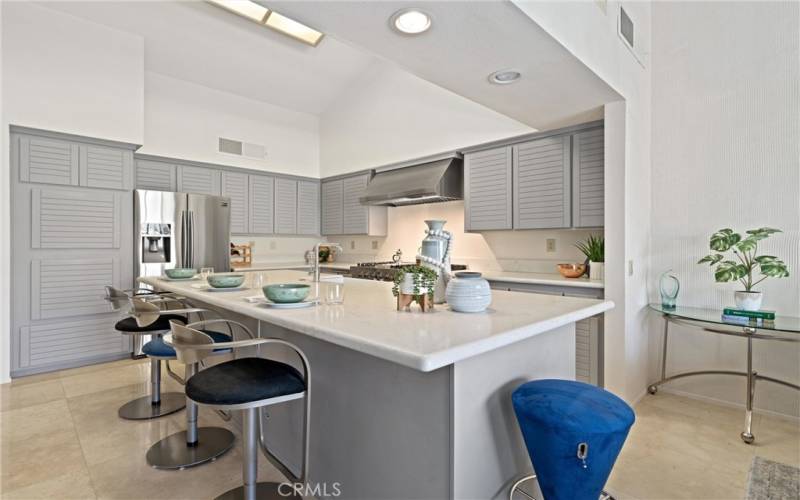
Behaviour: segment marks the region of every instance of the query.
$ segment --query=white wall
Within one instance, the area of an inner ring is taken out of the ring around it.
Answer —
[[[606,387],[629,401],[634,401],[644,393],[648,377],[647,369],[648,339],[646,326],[647,278],[649,265],[650,209],[650,74],[648,57],[650,40],[650,2],[622,2],[636,26],[637,52],[644,63],[644,67],[638,63],[616,34],[619,2],[607,1],[605,13],[598,2],[546,2],[513,0],[518,7],[625,98],[624,104],[615,104],[606,110],[606,140],[624,132],[624,160],[618,155],[606,155],[606,181],[615,180],[614,184],[606,183],[606,283],[605,296],[616,302],[616,308],[605,315]],[[627,273],[629,264],[632,265],[633,274]],[[624,125],[620,118],[624,111]]]
[[[731,227],[738,231],[769,225],[785,231],[760,244],[760,251],[783,258],[790,267],[791,278],[766,280],[760,288],[765,292],[764,308],[800,317],[800,130],[800,4],[793,2],[658,3],[653,6],[652,227],[652,271],[650,280],[654,289],[660,272],[673,268],[683,285],[678,300],[681,305],[720,308],[731,304],[736,284],[715,284],[711,267],[696,265],[697,260],[708,252],[708,236],[717,229]],[[745,340],[708,335],[677,328],[670,352],[673,370],[706,369],[743,370],[745,361]],[[800,344],[770,343],[756,341],[755,364],[757,372],[800,384]],[[679,381],[671,385],[678,390],[735,403],[744,402],[745,380],[722,377],[704,377]],[[765,382],[757,384],[757,407],[790,415],[800,415],[800,393]],[[656,330],[661,326],[660,320],[651,326]]]
[[[323,177],[374,167],[446,151],[469,145],[535,131],[527,126],[404,71],[386,62],[379,61],[375,63],[328,109],[321,115],[320,132],[320,163]]]
[[[8,181],[9,157],[8,153],[9,123],[141,144],[143,139],[144,83],[143,77],[144,45],[142,38],[78,19],[27,2],[2,2],[2,97],[0,104],[2,111],[2,163],[5,174],[0,177],[0,221],[2,245],[0,277],[0,382],[8,381],[9,363],[9,313],[8,306],[10,253],[9,219],[10,215]]]
[[[319,177],[319,118],[311,114],[299,112],[151,72],[146,72],[144,82],[145,95],[144,106],[144,145],[139,152],[143,153],[299,175]],[[267,146],[267,159],[258,160],[219,153],[217,149],[219,136]]]

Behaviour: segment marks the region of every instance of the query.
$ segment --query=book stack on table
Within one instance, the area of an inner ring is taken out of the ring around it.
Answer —
[[[761,310],[755,311],[751,311],[732,308],[724,308],[722,316],[722,322],[745,326],[761,327],[768,328],[774,327],[775,315],[775,311]]]

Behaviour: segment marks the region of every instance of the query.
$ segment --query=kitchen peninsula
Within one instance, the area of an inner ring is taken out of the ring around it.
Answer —
[[[298,345],[308,356],[311,368],[311,412],[310,483],[340,483],[343,498],[500,498],[512,479],[530,470],[529,460],[518,431],[510,401],[510,392],[523,381],[542,378],[575,378],[575,321],[612,309],[612,301],[496,291],[489,311],[477,315],[451,312],[444,304],[430,313],[396,311],[390,283],[345,278],[345,304],[279,311],[245,300],[261,290],[213,293],[191,286],[198,281],[179,282],[150,277],[139,280],[158,289],[172,291],[252,327],[261,336],[283,338]],[[299,458],[300,405],[272,409],[265,428],[272,451],[288,464],[296,464]],[[269,284],[308,280],[307,274],[299,271],[270,271],[263,274]],[[261,354],[294,363],[285,352],[267,351]]]

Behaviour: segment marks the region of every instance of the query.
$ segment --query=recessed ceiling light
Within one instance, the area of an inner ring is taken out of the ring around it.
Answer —
[[[521,78],[521,73],[517,71],[513,70],[501,70],[490,74],[488,78],[491,83],[500,84],[508,84],[513,83],[517,81]]]
[[[404,34],[411,34],[413,35],[422,33],[428,30],[431,25],[431,17],[426,13],[420,10],[413,8],[408,8],[396,12],[390,19],[391,26],[398,31]]]
[[[259,24],[280,32],[295,39],[316,47],[324,36],[324,34],[288,17],[273,11],[251,0],[206,0],[212,4],[221,7],[242,17],[246,18]]]

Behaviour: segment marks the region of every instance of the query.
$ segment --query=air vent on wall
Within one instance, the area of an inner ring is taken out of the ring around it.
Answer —
[[[618,26],[618,34],[620,38],[639,64],[644,68],[644,64],[640,55],[637,51],[635,44],[635,27],[632,19],[625,10],[624,8],[620,7],[619,11]]]
[[[228,154],[261,160],[265,159],[267,155],[265,146],[221,137],[219,137],[218,147],[218,151],[222,153]]]

